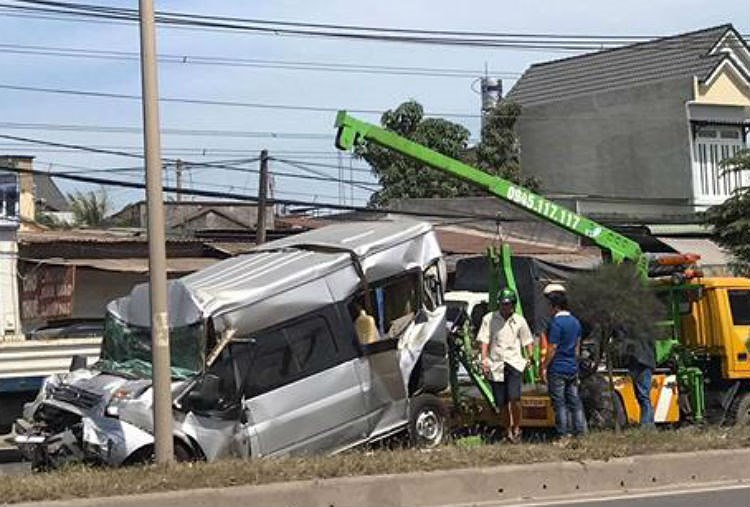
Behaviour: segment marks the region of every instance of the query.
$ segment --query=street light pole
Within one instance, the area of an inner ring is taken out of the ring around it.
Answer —
[[[166,287],[165,225],[162,186],[162,173],[158,105],[158,88],[153,0],[139,0],[141,51],[142,98],[144,131],[144,150],[146,166],[150,286],[151,324],[153,376],[153,403],[155,458],[157,464],[168,464],[173,462],[171,379]]]

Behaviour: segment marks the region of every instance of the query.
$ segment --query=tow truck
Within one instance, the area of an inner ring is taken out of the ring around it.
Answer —
[[[697,257],[689,254],[655,254],[644,252],[638,243],[624,235],[555,203],[524,187],[446,156],[388,130],[352,117],[345,111],[339,111],[335,123],[337,129],[336,148],[347,151],[366,143],[373,143],[472,184],[538,218],[591,241],[601,249],[604,262],[633,263],[644,280],[667,295],[670,320],[667,333],[656,341],[657,368],[653,376],[651,397],[657,423],[704,422],[708,406],[712,421],[734,424],[750,424],[750,283],[750,279],[737,277],[705,278],[696,266]],[[450,351],[453,364],[461,364],[475,387],[492,407],[492,393],[477,363],[471,339],[456,339]],[[553,427],[554,419],[549,401],[539,385],[524,392],[522,426]],[[615,372],[613,379],[618,407],[611,417],[623,417],[624,422],[636,423],[641,418],[631,379],[622,372]],[[507,247],[494,256],[495,271],[490,282],[490,310],[494,306],[492,300],[504,277],[505,285],[513,288],[513,274],[510,268],[510,253]],[[454,392],[459,390],[455,373],[452,377]]]

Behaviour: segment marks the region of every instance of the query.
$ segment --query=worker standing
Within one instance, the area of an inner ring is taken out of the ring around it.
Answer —
[[[630,376],[632,380],[635,393],[640,409],[640,426],[650,428],[654,426],[654,409],[650,398],[652,383],[652,374],[656,364],[655,353],[655,345],[653,335],[641,336],[636,332],[630,332],[623,326],[616,330],[614,338],[622,342],[620,346],[624,348],[624,354]]]
[[[485,375],[489,379],[495,403],[501,414],[501,423],[506,430],[508,442],[516,443],[521,441],[521,407],[520,403],[523,371],[529,366],[530,361],[522,356],[522,347],[526,348],[529,359],[532,353],[533,338],[527,322],[524,317],[514,312],[517,299],[515,292],[505,288],[500,294],[500,310],[487,313],[483,318],[477,338],[481,345],[482,368]]]
[[[579,380],[578,361],[581,338],[581,324],[568,310],[567,295],[563,292],[556,291],[548,294],[552,316],[548,332],[549,343],[546,357],[541,369],[541,380],[547,383],[555,414],[555,423],[558,436],[563,442],[572,435],[582,435],[588,432],[582,403],[578,391]]]

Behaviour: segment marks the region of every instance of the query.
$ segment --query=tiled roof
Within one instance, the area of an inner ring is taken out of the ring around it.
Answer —
[[[710,51],[729,30],[734,31],[732,25],[727,24],[698,31],[617,48],[534,65],[527,70],[508,93],[508,98],[522,105],[554,101],[575,96],[670,79],[696,76],[704,80],[727,55],[720,53],[709,55]]]

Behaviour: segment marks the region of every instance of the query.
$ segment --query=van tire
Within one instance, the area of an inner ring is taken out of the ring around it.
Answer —
[[[746,426],[750,425],[750,393],[738,393],[735,397],[730,406],[727,419],[730,425],[742,426]]]
[[[411,446],[419,448],[433,448],[443,444],[446,440],[448,432],[447,423],[448,419],[447,414],[447,410],[444,404],[437,396],[430,394],[422,394],[410,399],[410,413],[408,429],[409,433],[409,441]]]
[[[148,445],[135,452],[123,462],[123,466],[145,465],[147,464],[154,463],[155,459],[154,449],[154,445]],[[196,457],[190,448],[185,444],[180,441],[175,439],[173,445],[174,461],[178,463],[195,461]]]

